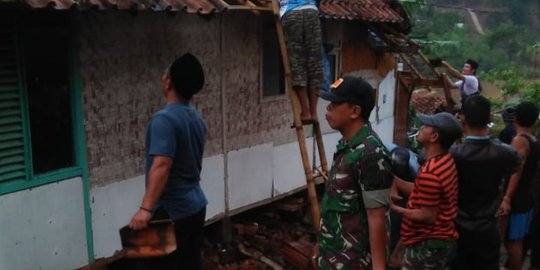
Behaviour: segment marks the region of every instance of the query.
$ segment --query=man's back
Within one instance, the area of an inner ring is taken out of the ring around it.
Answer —
[[[511,176],[517,169],[519,165],[519,157],[517,152],[508,145],[504,144],[497,140],[493,140],[486,137],[482,137],[474,138],[468,137],[463,144],[457,145],[451,148],[450,151],[455,161],[458,171],[459,191],[457,224],[470,230],[481,230],[496,222],[496,213],[500,203],[503,181]]]
[[[160,197],[159,204],[165,208],[171,218],[176,219],[182,218],[196,212],[206,205],[207,201],[199,184],[204,148],[206,129],[204,122],[195,108],[188,104],[175,103],[168,105],[153,116],[148,126],[146,138],[147,151],[146,164],[147,174],[152,164],[153,156],[166,156],[174,159],[172,164],[166,185]]]

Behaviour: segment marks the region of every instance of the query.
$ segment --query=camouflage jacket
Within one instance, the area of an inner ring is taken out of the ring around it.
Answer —
[[[321,207],[321,231],[319,237],[319,255],[318,262],[320,269],[372,269],[368,227],[367,209],[371,208],[388,207],[390,202],[389,192],[393,177],[390,167],[388,152],[380,140],[367,124],[348,142],[340,140],[334,157]]]

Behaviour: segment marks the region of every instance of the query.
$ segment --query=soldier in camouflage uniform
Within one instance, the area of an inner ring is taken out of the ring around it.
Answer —
[[[369,116],[374,106],[374,90],[367,82],[360,78],[346,77],[335,82],[332,86],[330,92],[320,92],[319,97],[331,101],[327,108],[326,118],[331,127],[339,131],[343,136],[337,147],[322,203],[321,224],[321,231],[319,237],[319,245],[318,264],[321,269],[385,269],[388,238],[389,219],[387,214],[390,201],[389,192],[393,178],[390,168],[388,153],[381,141],[369,125]]]

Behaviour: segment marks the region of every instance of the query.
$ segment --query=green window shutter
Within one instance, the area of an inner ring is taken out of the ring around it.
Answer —
[[[0,16],[0,184],[7,182],[27,179],[25,154],[24,129],[20,76],[17,52],[15,23],[12,16]]]

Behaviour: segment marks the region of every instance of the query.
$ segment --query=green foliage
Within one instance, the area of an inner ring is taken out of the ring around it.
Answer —
[[[505,69],[495,70],[485,73],[480,73],[479,76],[484,80],[492,82],[501,90],[501,95],[504,99],[491,99],[494,108],[501,108],[515,105],[524,100],[530,101],[540,105],[540,81],[536,80],[526,80],[513,66]]]
[[[519,74],[530,75],[535,63],[534,58],[540,63],[540,49],[533,49],[534,45],[539,43],[537,36],[531,26],[519,25],[513,22],[509,15],[495,14],[493,24],[485,28],[486,34],[481,35],[473,31],[473,27],[468,25],[469,20],[464,17],[464,12],[443,11],[432,6],[428,6],[417,11],[411,36],[422,46],[422,50],[431,58],[440,58],[445,60],[455,67],[461,66],[466,59],[471,58],[477,60],[480,65],[479,70],[489,71],[495,69],[503,69],[509,66],[515,66]],[[436,1],[432,0],[428,3],[440,3],[445,1],[440,0]],[[452,1],[456,3],[445,3],[453,5],[459,5],[459,1]],[[472,5],[478,4],[482,1],[472,1]],[[509,5],[504,3],[503,7]]]
[[[505,69],[495,70],[485,73],[480,73],[481,78],[494,83],[497,87],[501,89],[501,93],[503,97],[507,100],[512,97],[519,94],[526,86],[526,82],[516,69],[515,67],[510,67]]]
[[[507,59],[500,59],[510,62],[514,62],[519,54],[526,49],[529,45],[534,43],[534,36],[531,32],[529,27],[516,25],[510,21],[504,21],[497,28],[492,31],[489,31],[483,40],[489,45],[491,49],[501,49],[505,54]]]
[[[525,100],[533,102],[540,106],[540,81],[535,81],[529,84],[528,84],[522,95],[522,99]]]
[[[524,14],[527,14],[529,10],[528,10],[530,7],[529,3],[531,2],[528,0],[522,0],[518,1],[507,1],[510,14],[510,17],[513,22],[517,24],[522,25],[530,24],[530,19],[528,16],[524,16]]]

